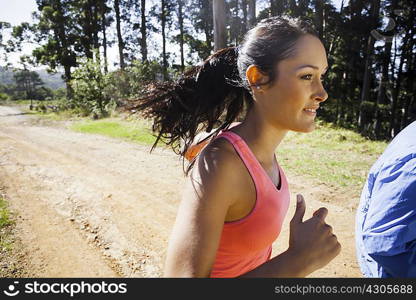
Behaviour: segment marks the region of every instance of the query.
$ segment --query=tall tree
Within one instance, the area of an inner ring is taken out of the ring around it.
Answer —
[[[394,137],[398,133],[399,129],[400,121],[397,115],[398,99],[400,91],[402,84],[403,70],[405,58],[402,50],[402,55],[400,55],[399,65],[398,68],[397,75],[394,88],[392,94],[391,111],[389,128],[388,133],[389,137]],[[410,35],[406,34],[403,40],[403,45],[407,45],[407,42]],[[393,59],[393,64],[395,63],[395,59]],[[396,54],[397,49],[395,49]],[[394,64],[393,69],[394,71]]]
[[[146,2],[145,0],[141,0],[141,27],[140,25],[141,37],[140,41],[141,49],[142,61],[144,61],[144,62],[148,60],[147,55],[148,51],[147,46],[147,29],[146,10]]]
[[[384,41],[384,50],[381,54],[381,72],[379,80],[378,90],[375,107],[375,124],[374,133],[376,138],[380,138],[382,134],[381,131],[382,118],[383,118],[380,108],[380,105],[387,104],[389,99],[385,99],[387,94],[392,87],[390,83],[389,73],[389,69],[391,58],[392,42],[393,38],[386,38]],[[394,11],[397,7],[398,2],[397,0],[393,0],[392,5],[386,8],[389,12],[391,20],[395,20],[391,17],[394,17]],[[393,35],[396,28],[394,27],[386,29],[391,32],[386,32],[389,37]]]
[[[120,0],[114,0],[114,7],[116,19],[116,27],[118,44],[119,60],[119,64],[121,69],[125,69],[124,54],[124,44],[121,29],[121,25],[120,6]]]
[[[166,50],[166,19],[167,11],[166,4],[166,0],[161,0],[161,21],[162,41],[162,51],[163,71],[163,79],[166,80],[168,79],[168,75],[167,70],[168,66]]]
[[[200,59],[204,59],[212,53],[213,47],[213,33],[214,29],[213,20],[213,0],[192,0],[187,8],[187,13],[190,17],[190,20],[193,27],[193,33],[186,34],[186,41],[190,48],[191,53],[197,53]],[[205,39],[203,40],[199,39],[198,35],[203,35]]]
[[[241,0],[241,5],[243,13],[242,31],[244,34],[247,30],[248,26],[248,1],[246,0]]]
[[[364,124],[363,115],[364,110],[361,108],[361,104],[365,101],[368,101],[369,97],[370,83],[371,78],[370,77],[370,69],[371,67],[374,48],[375,39],[371,32],[368,35],[367,49],[366,54],[365,67],[364,71],[363,84],[360,101],[360,108],[358,116],[358,126],[362,129]],[[380,0],[373,0],[371,7],[371,16],[370,20],[371,28],[377,28],[379,21],[378,22],[380,11]]]
[[[256,0],[248,0],[248,27],[249,29],[253,27],[255,27],[254,26],[256,22]]]
[[[407,15],[405,27],[406,27],[406,31],[409,36],[407,44],[403,44],[405,51],[401,54],[405,56],[405,62],[406,62],[403,74],[403,78],[405,82],[405,90],[403,93],[404,102],[402,105],[403,115],[400,128],[403,128],[416,118],[416,97],[415,99],[416,91],[416,86],[414,83],[416,75],[416,55],[415,51],[416,17],[416,9],[413,5],[409,5],[406,8],[408,12]]]
[[[315,22],[320,39],[323,39],[323,34],[324,30],[323,26],[324,18],[324,1],[322,0],[314,0],[313,2],[315,13]]]
[[[5,46],[1,43],[3,43],[3,30],[8,29],[11,27],[10,23],[6,22],[4,22],[0,21],[0,47],[1,47]]]
[[[16,84],[16,87],[18,91],[23,91],[26,99],[30,99],[31,101],[31,108],[33,104],[32,101],[34,98],[35,91],[38,87],[43,85],[44,84],[40,77],[38,73],[34,71],[30,71],[26,69],[22,70],[21,70],[14,73],[13,77]]]
[[[177,11],[178,15],[179,32],[180,55],[181,67],[181,71],[183,72],[185,68],[184,53],[184,33],[185,35],[184,26],[184,1],[182,0],[178,0],[178,7]]]
[[[102,0],[79,0],[77,1],[72,1],[72,5],[75,13],[77,14],[76,18],[77,22],[78,36],[79,39],[86,57],[92,59],[94,58],[94,54],[96,54],[95,60],[100,61],[100,57],[98,52],[100,45],[98,36],[100,31],[102,31],[102,20],[101,22],[102,8],[103,4]]]
[[[103,39],[102,42],[103,49],[104,63],[104,71],[106,75],[108,72],[108,65],[107,48],[108,44],[107,37],[107,28],[111,23],[112,19],[108,17],[107,18],[109,11],[110,13],[110,9],[107,5],[107,1],[100,1],[99,3],[100,7],[101,21],[101,30]]]
[[[214,51],[221,49],[226,47],[226,43],[227,39],[226,38],[225,15],[225,0],[213,0],[213,9],[214,31]]]
[[[79,47],[77,35],[75,31],[76,25],[76,20],[71,13],[71,2],[68,0],[37,0],[37,4],[39,13],[34,14],[38,21],[31,28],[35,36],[35,41],[43,46],[35,48],[32,53],[38,63],[48,66],[51,71],[56,71],[57,67],[62,66],[64,69],[64,79],[66,83],[67,91],[67,97],[72,98],[73,92],[70,83],[72,78],[71,73],[71,68],[76,66],[76,59],[77,53],[76,49]]]
[[[11,28],[11,27],[10,23],[0,21],[0,49],[1,51],[3,47],[4,49],[6,45],[4,44],[3,43],[3,31],[5,31],[7,29]],[[5,52],[4,55],[4,60],[7,64],[7,59],[8,57]]]

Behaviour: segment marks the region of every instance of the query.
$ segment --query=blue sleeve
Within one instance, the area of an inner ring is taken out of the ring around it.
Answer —
[[[400,268],[411,271],[411,264],[416,264],[415,254],[416,248],[416,155],[410,155],[394,163],[382,167],[376,177],[372,189],[370,203],[365,222],[363,225],[363,242],[369,255],[371,256],[388,269],[394,270]]]

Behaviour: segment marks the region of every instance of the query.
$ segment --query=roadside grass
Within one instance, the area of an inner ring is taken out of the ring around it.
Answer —
[[[64,110],[55,112],[48,110],[47,112],[43,112],[35,109],[30,110],[29,106],[30,104],[30,100],[22,100],[10,101],[1,103],[0,104],[9,105],[17,105],[25,114],[38,116],[48,120],[55,121],[77,120],[81,120],[82,118],[78,116],[75,110]],[[41,103],[45,105],[45,106],[50,105],[58,105],[60,100],[53,100],[51,101],[45,101],[41,102],[37,101],[33,105],[37,105]]]
[[[40,111],[32,110],[32,111],[28,108],[24,108],[24,112],[31,115],[36,115],[49,120],[56,121],[63,121],[71,119],[74,120],[79,120],[83,119],[81,117],[77,117],[71,110],[60,111],[56,112],[47,112],[45,113]]]
[[[1,103],[5,105],[30,105],[31,102],[31,100],[26,100],[23,99],[19,100],[3,100]],[[36,104],[37,101],[33,100],[32,101],[33,102],[31,103]]]
[[[10,228],[14,223],[11,219],[10,214],[7,207],[7,204],[3,197],[0,194],[0,250],[1,252],[6,251],[8,251],[12,249],[12,243],[11,239]]]
[[[344,190],[348,189],[355,195],[359,194],[366,179],[369,170],[378,157],[384,150],[388,143],[381,141],[371,141],[352,131],[341,128],[337,128],[330,124],[325,124],[318,121],[316,130],[310,133],[301,133],[289,132],[278,149],[277,154],[278,161],[283,168],[289,170],[294,174],[304,176],[309,178],[316,182],[323,183],[328,186],[341,188]]]
[[[112,117],[114,118],[109,118],[97,120],[83,120],[75,123],[70,126],[70,129],[79,132],[95,134],[99,134],[107,136],[114,138],[121,138],[121,139],[142,144],[151,145],[155,142],[156,138],[152,135],[151,131],[151,127],[149,123],[144,120],[132,120],[128,121]]]

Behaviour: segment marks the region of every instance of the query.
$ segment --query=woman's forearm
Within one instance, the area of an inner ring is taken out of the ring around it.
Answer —
[[[261,277],[265,278],[268,277],[272,278],[276,277],[284,277],[288,278],[301,277],[305,277],[311,273],[310,267],[308,263],[304,261],[298,256],[293,252],[288,250],[271,259],[265,263],[250,271],[240,276],[241,277]]]

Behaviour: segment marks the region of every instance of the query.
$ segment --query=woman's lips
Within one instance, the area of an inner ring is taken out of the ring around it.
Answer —
[[[316,115],[316,109],[304,109],[303,111],[309,115],[314,116]]]

